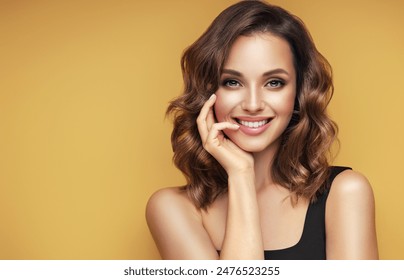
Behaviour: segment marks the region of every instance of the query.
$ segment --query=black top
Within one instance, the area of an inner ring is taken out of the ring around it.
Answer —
[[[302,236],[297,244],[288,248],[276,250],[265,250],[265,260],[273,259],[274,260],[326,260],[326,246],[325,223],[325,207],[330,188],[326,188],[323,194],[320,195],[315,203],[310,203],[306,215]],[[330,186],[336,176],[343,171],[352,168],[346,167],[333,166],[331,170],[327,185]]]

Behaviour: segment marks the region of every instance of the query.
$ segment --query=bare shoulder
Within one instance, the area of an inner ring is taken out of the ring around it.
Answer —
[[[177,212],[177,214],[189,213],[200,217],[199,212],[190,200],[187,195],[185,191],[178,187],[167,187],[169,188],[164,188],[157,191],[149,198],[146,208],[146,218],[149,224],[155,220],[159,220],[167,214],[171,217]]]
[[[152,195],[149,199],[148,204],[148,208],[150,207],[154,207],[162,203],[165,204],[165,203],[169,203],[169,201],[173,199],[176,201],[180,201],[185,202],[184,200],[187,200],[185,193],[180,187],[169,187],[158,190],[154,193]]]
[[[150,198],[147,204],[146,211],[146,218],[148,226],[162,258],[165,259],[217,259],[218,255],[214,248],[209,236],[203,225],[201,211],[192,202],[185,191],[175,187],[161,189],[154,193]]]
[[[375,221],[375,206],[374,197],[371,185],[365,176],[358,172],[350,170],[345,170],[336,176],[332,184],[326,206],[326,215],[327,259],[378,259],[378,254]]]
[[[373,201],[373,193],[371,185],[366,177],[362,174],[356,171],[350,170],[346,170],[337,175],[332,184],[328,201],[329,203],[341,201],[342,202],[348,199],[359,200],[370,200],[369,202]]]

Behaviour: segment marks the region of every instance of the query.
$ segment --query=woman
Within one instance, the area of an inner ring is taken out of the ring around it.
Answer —
[[[328,117],[325,110],[333,91],[331,69],[325,58],[317,51],[311,38],[303,23],[296,17],[281,8],[258,1],[243,1],[229,7],[220,14],[202,36],[184,52],[182,59],[182,68],[185,86],[183,95],[171,102],[167,112],[175,117],[172,138],[175,165],[185,174],[187,185],[180,188],[168,188],[160,190],[151,197],[147,206],[146,215],[149,227],[163,259],[378,259],[374,214],[374,200],[371,186],[365,177],[349,168],[328,166],[329,149],[336,137],[336,126]]]

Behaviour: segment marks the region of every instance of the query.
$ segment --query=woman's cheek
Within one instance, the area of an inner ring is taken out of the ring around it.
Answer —
[[[214,110],[216,119],[218,122],[222,122],[225,121],[225,114],[226,116],[225,110],[226,112],[225,100],[223,100],[222,93],[221,95],[219,90],[217,93],[216,91],[216,97],[217,95],[216,101],[214,105]]]

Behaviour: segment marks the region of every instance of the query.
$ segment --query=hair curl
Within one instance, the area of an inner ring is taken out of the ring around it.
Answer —
[[[184,51],[181,62],[184,85],[183,94],[171,102],[167,110],[167,115],[172,115],[174,127],[171,138],[174,154],[173,161],[186,177],[187,183],[184,188],[197,207],[205,209],[220,195],[227,192],[228,177],[222,166],[203,148],[196,124],[196,120],[204,103],[218,89],[222,68],[233,42],[240,36],[247,36],[257,33],[268,32],[287,41],[293,53],[294,65],[297,74],[295,107],[291,121],[282,136],[281,143],[273,162],[272,177],[275,182],[289,189],[291,193],[315,201],[318,194],[324,191],[329,173],[328,157],[331,146],[337,135],[337,126],[327,115],[326,108],[333,94],[332,71],[328,62],[317,50],[309,33],[302,21],[282,8],[259,1],[242,1],[225,9],[212,23],[202,36]]]

